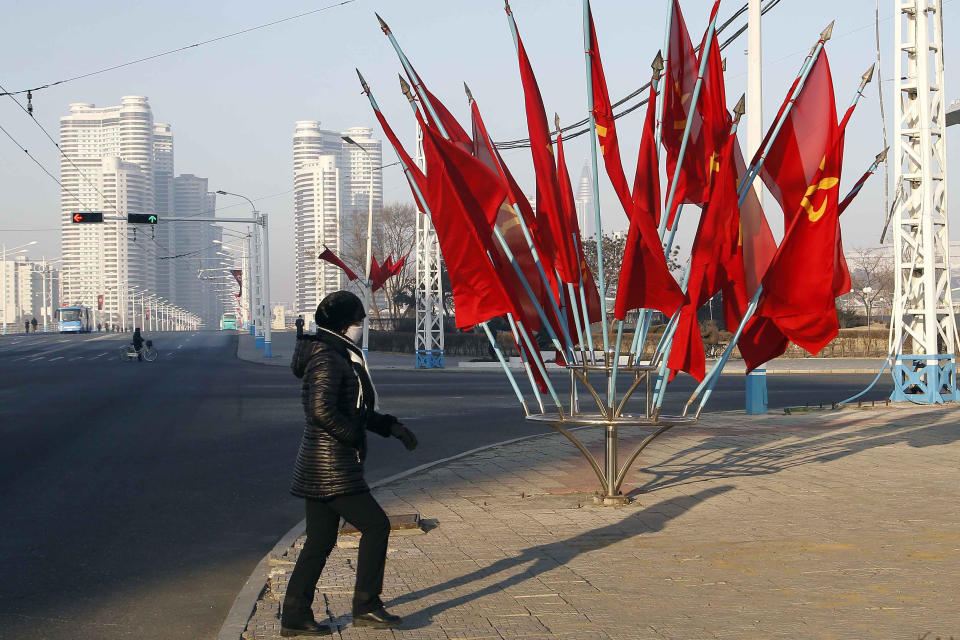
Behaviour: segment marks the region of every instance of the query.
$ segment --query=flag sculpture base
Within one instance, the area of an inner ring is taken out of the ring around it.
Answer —
[[[910,401],[919,404],[938,404],[960,400],[957,388],[956,361],[953,355],[934,354],[936,355],[896,355],[892,371],[894,382],[894,388],[890,398],[894,402]]]
[[[656,377],[658,366],[647,363],[629,363],[615,367],[609,356],[604,364],[582,364],[567,366],[570,378],[570,394],[568,407],[557,407],[558,411],[527,414],[527,420],[547,424],[568,439],[584,456],[597,476],[601,486],[596,502],[603,505],[614,506],[627,503],[629,499],[621,493],[621,487],[628,472],[639,456],[652,441],[675,426],[697,424],[697,416],[664,416],[654,406],[654,396],[651,392],[651,379]],[[653,429],[627,457],[621,466],[619,460],[619,429],[644,427]],[[600,427],[604,430],[604,450],[601,461],[570,429]],[[624,413],[627,403],[642,385],[644,389],[643,413]],[[633,380],[626,392],[618,399],[615,388],[617,375]],[[607,384],[607,402],[602,398],[595,385],[602,375]],[[586,391],[591,402],[588,410],[581,410],[580,401],[581,389]]]

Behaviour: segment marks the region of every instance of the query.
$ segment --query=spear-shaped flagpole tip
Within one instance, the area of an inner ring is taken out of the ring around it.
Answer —
[[[656,55],[651,66],[654,72],[654,75],[658,80],[664,69],[664,61],[662,53],[659,49]]]
[[[836,20],[834,20],[826,27],[820,35],[820,40],[825,42],[831,39],[834,26]]]
[[[380,24],[380,26],[384,33],[384,34],[390,35],[390,29],[388,25],[378,13],[374,13]]]
[[[511,13],[511,8],[509,2],[509,0],[504,0],[504,7],[505,11],[509,16]]]
[[[876,156],[875,161],[878,165],[886,160],[889,149],[889,145],[881,152]]]
[[[367,94],[370,92],[369,87],[361,73],[359,69],[355,69],[358,76],[363,89],[363,92]]]
[[[876,63],[874,63],[862,76],[860,88],[861,90],[871,81],[876,67]]]
[[[555,123],[556,131],[559,135],[562,131],[562,127],[561,127],[559,115],[555,112]]]
[[[727,69],[727,58],[723,58],[722,61],[722,70],[724,73]]]
[[[398,74],[401,90],[410,103],[414,103],[414,98],[411,91],[410,86],[403,76]]]
[[[465,81],[464,84],[463,82],[465,92],[469,103],[472,103],[474,100],[472,93],[469,87]]]
[[[740,119],[745,112],[745,94],[742,94],[740,99],[736,105],[734,109],[734,122],[739,122]]]

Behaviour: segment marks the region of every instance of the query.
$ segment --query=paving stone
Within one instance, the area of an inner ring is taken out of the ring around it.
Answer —
[[[722,413],[705,416],[697,426],[674,428],[652,443],[626,477],[634,503],[618,508],[596,506],[589,500],[597,480],[579,452],[560,436],[548,436],[485,451],[395,483],[375,492],[388,513],[417,513],[437,525],[423,536],[390,538],[383,600],[406,621],[399,630],[354,628],[349,613],[357,550],[338,546],[331,555],[318,588],[318,604],[330,612],[342,638],[426,640],[458,638],[616,640],[821,638],[825,639],[960,637],[960,408],[893,407],[889,409],[761,416]],[[289,575],[304,540],[272,558],[270,581],[248,624],[245,638],[271,640],[279,637],[279,608]],[[593,452],[602,452],[602,430],[581,430],[578,435]],[[640,429],[623,432],[622,449],[628,452],[650,432]]]

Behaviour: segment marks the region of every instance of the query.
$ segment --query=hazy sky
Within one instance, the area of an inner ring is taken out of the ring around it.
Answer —
[[[375,125],[353,69],[360,67],[393,127],[411,144],[414,130],[412,115],[398,88],[399,65],[373,14],[376,9],[387,21],[425,81],[465,124],[469,116],[461,84],[467,80],[495,139],[526,138],[520,81],[507,21],[500,0],[358,0],[351,4],[198,48],[38,92],[34,98],[36,119],[55,136],[71,101],[115,106],[123,95],[148,95],[156,121],[173,124],[176,172],[209,177],[210,187],[247,194],[271,217],[272,292],[277,302],[293,299],[292,136],[295,120],[314,119],[333,130]],[[45,2],[8,2],[0,39],[0,81],[9,91],[44,84],[325,6],[332,0],[197,2]],[[840,110],[849,104],[862,73],[874,60],[874,0],[785,0],[764,18],[764,112],[768,123],[816,36],[832,18],[838,22],[828,47]],[[513,0],[512,5],[549,111],[557,111],[565,124],[586,116],[586,100],[580,0]],[[0,136],[0,238],[8,247],[38,239],[30,257],[60,255],[59,187],[7,139]],[[661,44],[668,0],[594,0],[594,14],[611,95],[618,99],[650,79],[649,64]],[[844,193],[883,147],[876,84],[871,84],[847,133]],[[882,177],[875,177],[843,218],[846,247],[876,245],[884,217]],[[0,123],[56,175],[59,171],[58,151],[8,98],[0,98]],[[881,0],[880,29],[886,112],[892,137],[893,0]],[[960,79],[951,45],[960,25],[955,1],[944,0],[947,101],[960,94]],[[746,85],[746,35],[727,49],[727,96],[731,108]],[[617,122],[627,176],[634,172],[643,108]],[[600,177],[605,229],[624,229],[627,222],[604,175]],[[693,39],[699,41],[712,0],[683,0],[682,5]],[[534,190],[529,150],[506,151],[505,158],[528,193]],[[410,201],[410,193],[397,166],[385,171],[385,200]],[[574,180],[588,151],[585,136],[570,142],[566,152]],[[768,218],[779,236],[782,216],[768,197]],[[742,6],[742,0],[725,0],[720,10],[721,21]],[[680,246],[689,249],[694,215],[680,234]],[[950,145],[950,165],[960,167],[956,143]],[[385,147],[384,162],[393,162],[393,152]],[[235,203],[221,196],[220,208]],[[243,212],[239,205],[223,214]]]

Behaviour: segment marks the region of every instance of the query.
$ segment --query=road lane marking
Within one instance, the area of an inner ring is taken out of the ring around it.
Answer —
[[[40,356],[40,357],[33,358],[29,361],[32,362],[36,362],[36,361],[44,359],[44,356]]]
[[[48,360],[51,362],[53,362],[64,358],[61,356],[57,356],[59,357],[51,358]]]
[[[77,360],[82,359],[85,357],[83,356],[79,356],[72,358],[68,361],[73,361]]]

